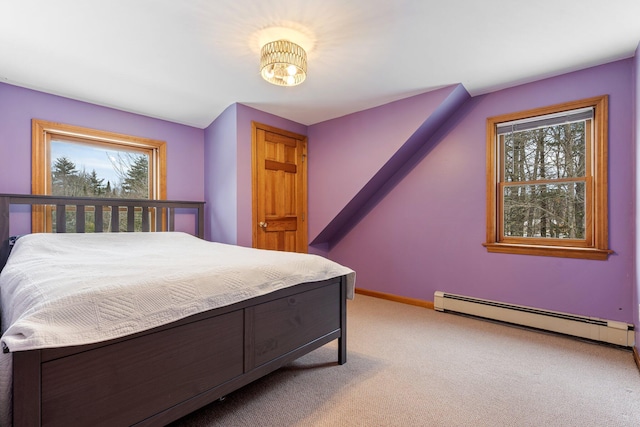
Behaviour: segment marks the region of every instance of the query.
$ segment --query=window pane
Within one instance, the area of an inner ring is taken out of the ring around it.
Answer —
[[[504,135],[504,181],[509,182],[544,180],[551,179],[584,177],[586,170],[586,140],[585,135],[586,121],[582,121],[560,125],[547,127],[531,130],[508,133]]]
[[[585,182],[573,182],[558,184],[517,185],[505,186],[503,191],[504,211],[504,237],[524,237],[570,239],[585,239],[586,230],[585,221]]]
[[[149,199],[149,155],[137,151],[121,149],[116,150],[99,145],[92,145],[59,140],[51,140],[51,194],[66,196],[114,197]]]

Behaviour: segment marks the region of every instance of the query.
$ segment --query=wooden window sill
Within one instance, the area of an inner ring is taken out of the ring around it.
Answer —
[[[586,248],[574,247],[552,246],[533,245],[506,243],[483,243],[488,252],[497,253],[521,254],[526,255],[559,257],[585,259],[598,260],[607,260],[609,255],[614,252],[608,249]]]

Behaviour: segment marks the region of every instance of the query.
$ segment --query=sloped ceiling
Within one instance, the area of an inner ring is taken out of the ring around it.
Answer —
[[[228,105],[238,102],[308,125],[453,84],[461,83],[473,95],[632,56],[640,38],[640,0],[550,0],[524,1],[502,0],[303,0],[111,0],[107,1],[65,0],[0,0],[0,81],[202,128],[208,126]],[[277,87],[264,82],[258,74],[259,48],[266,29],[274,26],[291,30],[307,45],[309,69],[307,82],[292,88]]]
[[[435,139],[434,137],[445,122],[452,117],[469,98],[469,94],[462,85],[456,85],[420,95],[422,101],[420,110],[425,118],[416,128],[406,140],[402,139],[388,142],[395,148],[389,156],[381,156],[381,162],[378,169],[362,186],[357,192],[323,228],[320,233],[314,235],[315,230],[311,230],[311,245],[328,244],[329,249],[342,239],[351,229],[360,220],[397,184],[426,153]],[[345,120],[354,119],[357,123],[360,115],[369,115],[376,114],[375,110],[379,110],[379,114],[388,114],[387,110],[404,101],[398,101],[384,106],[357,113],[347,118],[339,119],[342,126],[349,127]]]

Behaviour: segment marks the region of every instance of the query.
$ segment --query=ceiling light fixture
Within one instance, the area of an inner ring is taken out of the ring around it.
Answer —
[[[260,68],[262,77],[270,83],[282,86],[294,86],[303,82],[306,78],[307,66],[307,56],[306,52],[303,48],[296,44],[287,40],[279,40],[267,43],[261,48],[261,63]]]

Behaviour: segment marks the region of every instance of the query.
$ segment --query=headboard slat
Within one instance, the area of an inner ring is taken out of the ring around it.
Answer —
[[[149,208],[145,206],[143,207],[142,208],[142,223],[141,227],[143,232],[149,232],[150,230],[149,217]]]
[[[11,250],[9,239],[10,235],[9,219],[10,217],[10,198],[0,195],[0,271],[6,263],[8,257]]]
[[[127,208],[127,232],[131,232],[134,231],[135,217],[135,208],[130,206],[125,208]]]
[[[115,205],[111,205],[111,232],[119,232],[119,206]]]
[[[95,232],[103,232],[104,228],[104,223],[103,219],[104,217],[104,213],[103,206],[95,206],[94,215]]]
[[[5,196],[0,195],[0,243],[3,243],[9,239],[10,233],[9,223],[10,205],[10,198]]]
[[[85,231],[85,206],[83,205],[78,205],[76,208],[76,229],[75,231],[79,233],[84,233]]]
[[[66,231],[66,205],[61,204],[57,204],[56,207],[56,232],[59,233],[65,233]]]
[[[160,208],[159,208],[157,209],[156,210],[156,227],[155,231],[161,231],[163,230],[162,223],[162,218],[164,214],[164,209]]]

